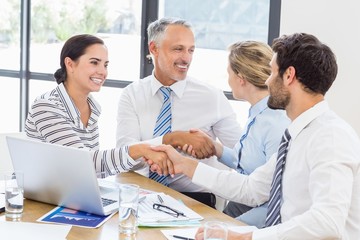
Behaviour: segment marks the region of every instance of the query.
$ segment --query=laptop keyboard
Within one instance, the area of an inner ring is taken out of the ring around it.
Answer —
[[[102,198],[102,203],[104,207],[116,202],[115,200],[104,198]]]

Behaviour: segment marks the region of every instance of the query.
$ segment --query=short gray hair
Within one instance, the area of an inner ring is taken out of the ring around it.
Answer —
[[[154,42],[158,45],[164,33],[169,25],[180,25],[190,29],[192,29],[192,25],[185,20],[176,18],[161,18],[149,24],[148,29],[147,27],[148,39],[148,44],[153,41]]]

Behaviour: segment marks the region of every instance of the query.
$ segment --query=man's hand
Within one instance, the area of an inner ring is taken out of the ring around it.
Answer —
[[[181,147],[179,145],[178,150],[179,150],[189,155],[190,155],[195,158],[197,157],[192,145],[191,145],[186,144]],[[220,143],[216,141],[213,141],[215,148],[215,154],[219,159],[222,155],[223,151],[223,145]]]
[[[130,157],[134,159],[138,159],[143,158],[145,162],[151,166],[151,165],[155,165],[153,169],[160,175],[174,175],[174,167],[172,163],[169,159],[165,152],[157,151],[153,150],[149,144],[141,143],[140,144],[136,144],[129,146],[129,153]]]
[[[152,163],[151,166],[149,162],[148,163],[150,166],[149,167],[152,172],[155,172],[160,175],[163,175],[163,173],[162,169],[155,163]],[[170,164],[172,164],[172,163],[169,159],[168,162],[168,169],[170,168]],[[172,178],[173,176],[174,178],[174,174],[170,173],[170,170],[169,173]],[[164,175],[167,176],[165,173]],[[147,160],[146,161],[147,163]]]
[[[215,153],[215,148],[214,144],[213,139],[202,131],[198,129],[192,129],[188,132],[180,131],[175,131],[164,135],[163,140],[164,143],[169,144],[176,148],[182,149],[186,149],[185,152],[199,159],[207,158],[213,156]]]
[[[149,145],[146,150],[143,156],[145,160],[150,166],[151,171],[156,171],[159,175],[163,175],[167,176],[169,174],[173,176],[175,172],[173,164],[170,160],[165,152],[161,152],[153,150]],[[155,165],[152,168],[151,166]]]
[[[171,161],[172,162],[175,173],[175,174],[182,173],[186,175],[191,178],[192,178],[193,174],[198,163],[196,160],[186,157],[182,155],[178,152],[170,145],[161,145],[157,146],[152,146],[151,148],[155,151],[162,152],[166,153],[168,157]],[[155,165],[154,168],[155,170]]]

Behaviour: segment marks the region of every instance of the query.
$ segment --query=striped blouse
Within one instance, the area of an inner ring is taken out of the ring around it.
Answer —
[[[86,128],[81,120],[79,111],[71,99],[62,83],[54,89],[36,98],[29,111],[26,121],[25,130],[28,137],[51,143],[78,148],[85,148],[94,152],[93,157],[94,166],[97,172],[105,172],[108,174],[114,174],[130,170],[136,165],[143,161],[135,161],[128,155],[128,146],[106,150],[100,150],[99,140],[98,121],[101,111],[101,107],[90,94],[88,98],[88,102],[91,109],[91,114]]]

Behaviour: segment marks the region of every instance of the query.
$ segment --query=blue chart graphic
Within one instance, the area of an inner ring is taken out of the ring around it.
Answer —
[[[90,227],[96,227],[104,221],[108,216],[101,216],[85,212],[68,209],[63,207],[59,207],[53,212],[44,218],[43,221],[57,223],[67,224],[79,226]]]

